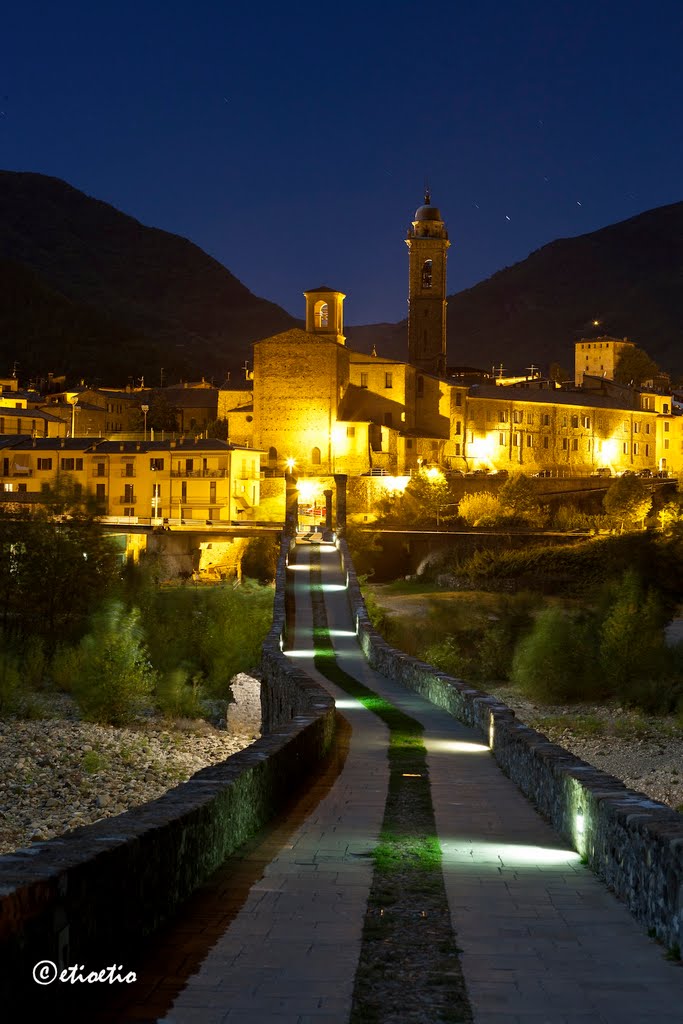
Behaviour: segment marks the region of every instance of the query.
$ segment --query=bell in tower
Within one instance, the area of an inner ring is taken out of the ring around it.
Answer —
[[[406,240],[409,251],[409,275],[408,358],[410,363],[425,372],[444,377],[446,370],[446,268],[447,252],[450,242],[439,209],[431,205],[431,195],[427,189],[424,204],[417,210]]]

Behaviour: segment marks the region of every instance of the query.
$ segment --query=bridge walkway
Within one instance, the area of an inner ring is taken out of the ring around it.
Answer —
[[[325,544],[321,549],[323,584],[328,623],[339,663],[349,673],[423,723],[437,827],[443,851],[443,869],[451,915],[476,1024],[680,1024],[683,1020],[683,968],[664,959],[664,952],[535,811],[495,763],[478,735],[421,698],[369,669],[355,640],[336,549]],[[290,656],[332,692],[352,730],[345,764],[326,792],[281,840],[249,853],[258,870],[240,909],[233,915],[214,897],[205,915],[214,921],[231,918],[190,977],[181,963],[189,945],[201,943],[202,922],[190,922],[163,952],[167,972],[185,973],[181,990],[177,978],[146,978],[150,997],[117,1021],[156,1020],[182,1024],[347,1024],[371,874],[368,852],[378,840],[387,788],[386,727],[314,670],[307,544],[301,544],[295,576],[296,630]],[[165,992],[179,990],[160,1013],[159,999]],[[224,897],[227,905],[235,898],[227,882]]]

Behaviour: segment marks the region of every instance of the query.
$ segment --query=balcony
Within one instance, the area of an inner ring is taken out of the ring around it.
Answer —
[[[117,504],[122,505],[134,505],[136,502],[137,496],[133,494],[129,495],[119,496],[116,501]]]
[[[0,469],[0,477],[17,477],[23,479],[33,477],[33,470],[27,467],[23,468],[15,465],[16,466],[11,466],[6,469]]]
[[[171,469],[171,477],[196,478],[223,478],[227,477],[227,470],[209,469],[190,470],[184,469]]]

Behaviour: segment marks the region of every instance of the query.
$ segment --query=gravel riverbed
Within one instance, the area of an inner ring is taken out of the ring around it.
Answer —
[[[69,720],[51,718],[32,720],[0,720],[0,855],[49,839],[155,799],[202,768],[224,760],[253,742],[254,732],[218,729],[200,720],[173,725],[149,724],[139,728],[116,728]]]

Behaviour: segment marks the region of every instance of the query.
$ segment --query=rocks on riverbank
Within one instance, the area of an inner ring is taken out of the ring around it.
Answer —
[[[35,842],[53,838],[75,828],[119,813],[154,799],[204,767],[217,763],[247,747],[255,739],[254,731],[217,729],[205,722],[148,723],[138,728],[117,728],[61,719],[0,720],[0,855]]]

